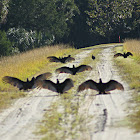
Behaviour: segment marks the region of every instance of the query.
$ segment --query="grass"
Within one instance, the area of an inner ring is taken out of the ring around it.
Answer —
[[[84,95],[79,96],[75,96],[77,93],[77,89],[78,85],[85,81],[87,76],[88,71],[86,72],[79,73],[76,75],[69,75],[69,79],[70,78],[74,80],[74,87],[65,94],[61,95],[59,101],[54,102],[51,106],[46,112],[44,116],[44,118],[40,125],[38,129],[39,129],[37,133],[38,134],[43,136],[43,139],[41,140],[46,140],[51,139],[51,140],[70,139],[76,139],[80,136],[79,135],[84,133],[88,131],[86,127],[85,128],[88,119],[89,121],[91,116],[86,117],[85,112],[79,115],[78,110],[79,112],[79,104],[82,104],[84,100]],[[94,68],[96,65],[97,60],[98,62],[98,57],[97,55],[100,51],[100,49],[96,49],[91,52],[86,59],[81,62],[81,64],[91,65]],[[91,57],[92,54],[96,56],[97,56],[95,60],[92,60]],[[83,49],[79,50],[82,51]]]
[[[19,98],[25,96],[26,94],[26,92],[18,91],[18,89],[14,87],[9,84],[6,84],[2,82],[2,78],[5,76],[11,76],[16,77],[22,80],[26,80],[28,76],[29,79],[32,78],[32,77],[45,72],[52,72],[54,66],[54,69],[56,65],[60,65],[61,64],[51,63],[47,60],[47,56],[51,56],[52,55],[57,56],[57,57],[66,55],[67,56],[68,54],[72,54],[72,55],[77,52],[74,48],[67,45],[54,45],[56,46],[52,46],[40,48],[29,51],[25,53],[20,54],[13,56],[6,57],[2,57],[0,60],[0,69],[1,73],[0,78],[0,109],[1,109],[5,107],[13,101],[13,99]]]
[[[26,94],[23,92],[1,92],[0,95],[0,111],[3,109],[8,108],[6,107],[10,107],[9,106],[12,102],[13,101],[18,98],[25,97]]]
[[[134,56],[133,57],[136,61],[140,63],[140,40],[130,39],[132,40],[128,39],[130,40],[125,40],[124,45],[124,49],[125,51],[129,51],[133,53]]]
[[[123,73],[123,77],[129,84],[131,89],[135,89],[135,91],[133,97],[133,103],[131,104],[135,104],[132,109],[134,110],[132,114],[130,115],[129,116],[130,125],[135,131],[136,132],[140,132],[140,99],[140,93],[139,95],[140,89],[140,40],[135,40],[131,39],[133,40],[125,40],[123,47],[119,47],[115,49],[117,53],[118,52],[125,52],[129,51],[133,53],[133,57],[129,57],[125,59],[123,58],[117,58],[115,59],[117,64],[120,68],[121,73]]]
[[[1,73],[0,78],[0,91],[7,90],[9,91],[11,89],[12,91],[13,86],[5,85],[2,81],[2,77],[7,76],[5,75],[12,76],[19,78],[25,81],[28,76],[30,78],[46,66],[50,62],[46,59],[47,57],[48,56],[53,55],[57,56],[61,56],[67,53],[67,54],[72,52],[73,49],[71,48],[68,49],[67,46],[61,45],[59,46],[53,46],[41,48],[30,51],[14,56],[1,58],[0,63],[0,69]],[[49,68],[45,70],[48,71],[49,71]]]

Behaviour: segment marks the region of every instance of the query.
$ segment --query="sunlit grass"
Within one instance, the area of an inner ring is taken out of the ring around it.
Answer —
[[[124,51],[128,51],[132,52],[134,56],[133,55],[134,59],[136,59],[140,64],[140,40],[132,39],[128,39],[130,40],[125,40],[124,45]]]
[[[62,64],[58,63],[50,63],[47,59],[48,56],[52,56],[53,55],[58,57],[61,56],[66,56],[69,54],[73,54],[77,52],[74,48],[66,45],[54,45],[56,46],[52,46],[40,48],[26,52],[26,53],[19,54],[14,56],[4,57],[0,59],[0,73],[1,71],[0,78],[0,109],[1,109],[8,106],[13,100],[24,96],[26,95],[26,92],[19,91],[18,89],[14,87],[9,84],[6,84],[2,82],[2,78],[5,76],[11,76],[16,77],[22,80],[25,80],[26,82],[27,76],[30,80],[33,76],[37,76],[39,74],[46,72],[53,72],[56,67],[57,66]]]
[[[53,55],[59,57],[57,56],[61,56],[65,54],[71,54],[72,50],[75,50],[72,48],[67,48],[67,46],[61,45],[59,46],[55,46],[45,47],[29,51],[25,53],[20,54],[15,56],[5,57],[0,59],[0,72],[1,70],[0,79],[0,89],[1,91],[5,90],[14,89],[13,86],[8,85],[3,83],[2,81],[2,77],[7,76],[13,76],[23,80],[26,80],[28,76],[30,79],[31,77],[42,69],[48,64],[49,64],[49,61],[47,60],[47,56]],[[50,70],[46,69],[46,72]]]
[[[132,94],[134,94],[132,98],[133,98],[133,102],[131,102],[133,105],[132,111],[133,109],[133,111],[131,115],[129,115],[130,126],[136,131],[134,132],[140,132],[140,99],[140,93],[139,95],[140,89],[140,41],[138,40],[125,40],[124,45],[123,47],[115,48],[116,52],[125,52],[129,51],[133,53],[133,56],[126,58],[127,59],[121,58],[117,58],[115,59],[118,66],[119,66],[121,73],[123,73],[123,77],[129,84],[131,89],[135,89],[135,92]]]

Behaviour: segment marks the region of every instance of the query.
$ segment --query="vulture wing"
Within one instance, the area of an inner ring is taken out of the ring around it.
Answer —
[[[25,83],[25,82],[17,78],[8,76],[6,76],[2,78],[3,82],[9,83],[10,84],[20,89],[20,88],[24,88],[23,87]]]
[[[67,79],[62,83],[60,85],[62,89],[62,93],[63,92],[67,91],[73,87],[74,87],[73,81],[72,80],[68,78],[69,79]]]
[[[68,73],[73,74],[72,69],[68,67],[63,67],[56,69],[55,72],[60,73]]]
[[[88,71],[92,70],[92,67],[87,65],[82,65],[78,67],[77,68],[77,72],[82,72],[87,70]]]
[[[119,56],[123,56],[123,54],[122,53],[118,53],[114,55],[115,58]]]
[[[56,84],[49,80],[42,80],[40,81],[36,81],[35,83],[35,87],[37,87],[47,89],[52,91],[57,92],[56,85]]]
[[[127,52],[126,55],[129,56],[129,55],[133,56],[134,55],[130,52]]]
[[[65,61],[66,62],[70,62],[76,60],[72,57],[67,57]]]
[[[49,78],[52,74],[49,72],[41,74],[36,77],[36,80],[45,80]]]
[[[61,62],[60,59],[54,56],[50,56],[46,58],[49,59],[50,62]]]
[[[124,90],[124,88],[122,84],[114,80],[110,80],[109,82],[105,83],[104,84],[106,88],[105,87],[105,91],[109,91],[117,89],[120,90]]]
[[[91,89],[99,91],[97,87],[97,84],[99,83],[97,83],[92,80],[89,80],[84,82],[79,86],[77,91],[79,92],[84,90],[87,89]]]

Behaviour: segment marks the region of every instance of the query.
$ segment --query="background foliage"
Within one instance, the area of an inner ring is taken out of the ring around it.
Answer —
[[[1,49],[0,55],[6,55],[18,52],[21,52],[40,47],[41,46],[62,43],[73,44],[75,48],[79,48],[93,45],[103,43],[118,42],[118,37],[121,36],[121,40],[128,38],[140,38],[140,0],[103,0],[105,1],[99,0],[0,0],[0,28],[1,32],[0,34],[4,34],[3,44],[1,48],[6,48],[7,48],[6,41],[13,42],[8,45],[7,53],[2,51],[5,49]]]

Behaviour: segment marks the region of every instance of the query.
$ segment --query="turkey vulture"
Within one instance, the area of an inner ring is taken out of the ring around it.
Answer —
[[[58,58],[54,56],[50,56],[46,58],[49,59],[50,62],[59,62],[63,63],[70,62],[74,60],[76,60],[72,57],[71,56],[71,55],[66,56],[68,57],[61,57],[63,58],[60,57]]]
[[[62,59],[66,64],[66,62],[70,62],[74,60],[76,60],[72,57],[71,56],[71,55],[66,56],[68,57],[63,57]]]
[[[18,88],[20,89],[18,90],[25,90],[32,89],[33,85],[34,85],[35,81],[42,80],[44,80],[51,76],[51,73],[50,72],[46,72],[48,73],[41,74],[36,77],[37,78],[33,77],[30,82],[27,77],[27,81],[23,81],[19,79],[14,77],[6,76],[2,78],[3,82],[8,83]]]
[[[74,85],[72,80],[68,78],[68,80],[67,78],[64,82],[60,83],[59,84],[59,80],[57,78],[57,83],[55,83],[49,80],[46,80],[38,81],[35,83],[36,87],[43,88],[56,92],[61,94],[67,91],[73,87]]]
[[[118,53],[114,55],[115,58],[119,56],[121,56],[125,58],[127,58],[130,54],[132,56],[134,55],[130,52],[129,52],[122,54],[123,53]]]
[[[100,92],[98,93],[101,94],[107,94],[107,92],[113,90],[117,89],[120,90],[124,90],[124,89],[123,85],[118,82],[114,80],[110,80],[110,81],[106,83],[102,83],[102,81],[103,80],[99,79],[99,83],[96,83],[96,82],[92,80],[88,80],[84,82],[79,86],[77,91],[79,92],[86,89],[92,89]]]
[[[93,69],[91,68],[93,67],[86,65],[81,65],[77,67],[74,66],[74,64],[72,68],[70,68],[65,66],[57,69],[56,70],[55,72],[60,73],[69,73],[73,75],[74,75],[79,72],[82,72],[88,70],[88,71]]]
[[[95,58],[96,57],[92,55],[92,59],[94,60]]]

